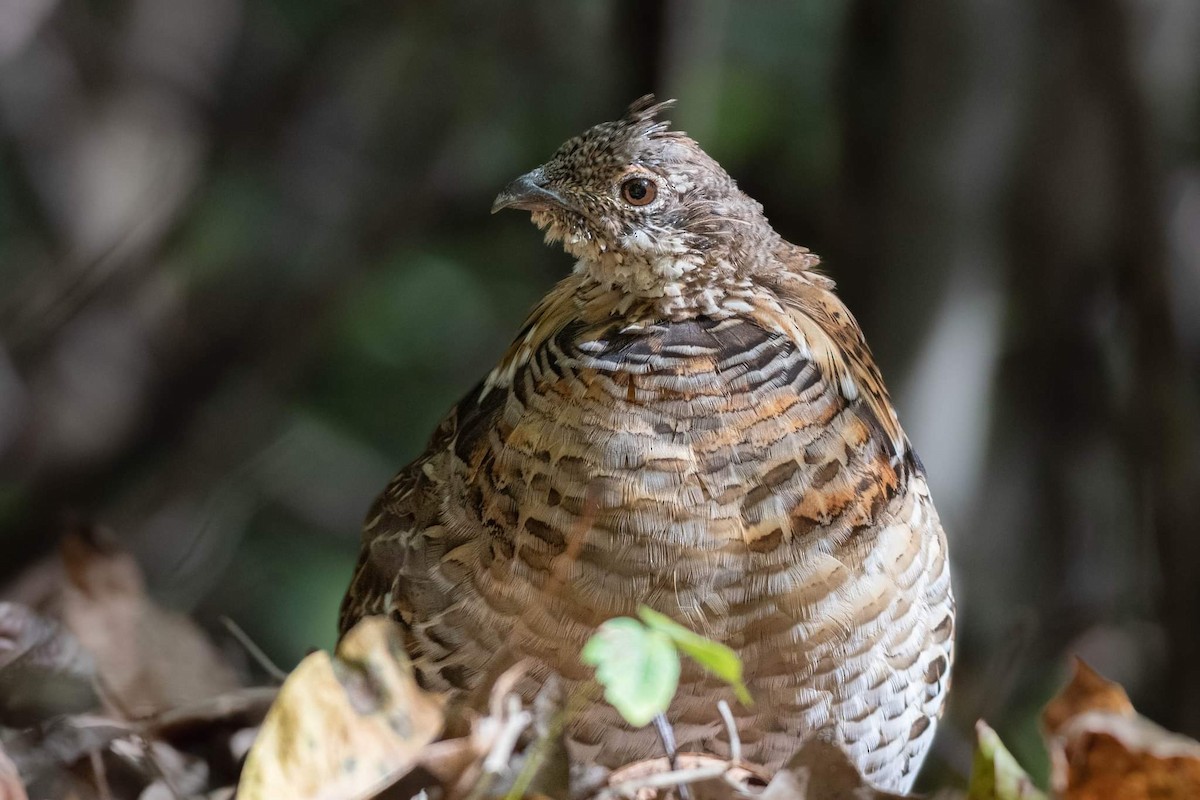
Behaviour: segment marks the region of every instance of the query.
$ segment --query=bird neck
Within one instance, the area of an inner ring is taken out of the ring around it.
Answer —
[[[579,296],[589,306],[609,306],[611,314],[626,316],[646,316],[662,319],[679,320],[703,316],[722,318],[749,311],[753,291],[752,272],[725,259],[708,259],[696,254],[684,253],[663,255],[648,260],[627,258],[617,253],[609,253],[596,258],[579,259],[574,271],[580,279]]]

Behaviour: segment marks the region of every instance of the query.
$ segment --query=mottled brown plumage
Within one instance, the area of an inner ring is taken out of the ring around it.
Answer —
[[[468,694],[520,657],[536,664],[525,690],[553,672],[571,684],[592,678],[578,652],[598,624],[646,604],[739,652],[756,705],[736,711],[747,758],[777,767],[814,731],[832,723],[862,771],[883,787],[907,789],[931,741],[949,677],[955,617],[944,538],[919,462],[908,444],[859,328],[808,251],[782,240],[760,209],[695,142],[655,118],[665,105],[643,97],[617,122],[601,124],[563,145],[548,163],[508,186],[495,205],[531,210],[535,223],[579,261],[534,310],[497,367],[446,416],[423,455],[397,475],[368,514],[360,560],[342,609],[342,632],[365,614],[389,613],[409,630],[409,647],[423,680],[432,688]],[[613,765],[660,752],[654,732],[628,729],[611,708],[599,702],[580,713],[570,732],[579,754]],[[669,715],[682,748],[722,751],[726,747],[715,704],[728,690],[688,665]]]

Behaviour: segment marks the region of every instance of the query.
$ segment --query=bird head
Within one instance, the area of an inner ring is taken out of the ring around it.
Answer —
[[[546,233],[547,242],[561,241],[565,250],[580,260],[580,265],[612,283],[627,283],[650,293],[661,291],[663,282],[679,278],[685,272],[708,269],[747,270],[754,255],[764,252],[763,243],[776,237],[758,203],[740,191],[732,178],[686,134],[669,129],[669,123],[657,117],[675,101],[657,102],[651,94],[634,102],[620,119],[599,124],[563,144],[548,162],[511,182],[497,197],[491,211],[513,208],[531,211],[534,223]]]

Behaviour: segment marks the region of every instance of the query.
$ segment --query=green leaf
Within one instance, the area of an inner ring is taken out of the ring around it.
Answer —
[[[584,646],[581,656],[584,663],[595,667],[597,680],[604,686],[606,700],[632,725],[639,727],[646,725],[658,714],[665,712],[675,694],[680,672],[679,655],[670,637],[649,628],[632,618],[622,617],[606,621]]]
[[[707,671],[723,680],[732,687],[739,701],[749,708],[753,701],[743,680],[743,664],[735,652],[728,647],[695,633],[666,616],[643,605],[638,608],[639,616],[651,630],[657,631],[669,637],[679,649],[688,655]]]
[[[1046,795],[1035,786],[1033,782],[1004,746],[996,732],[981,720],[976,723],[977,742],[967,800],[1046,800]]]

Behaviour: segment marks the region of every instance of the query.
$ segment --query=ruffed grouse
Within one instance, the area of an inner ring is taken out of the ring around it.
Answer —
[[[725,750],[716,701],[727,696],[736,709],[745,758],[775,768],[811,734],[831,724],[864,774],[884,788],[907,789],[930,745],[944,700],[953,648],[954,609],[945,541],[920,462],[908,443],[857,323],[817,269],[817,256],[780,238],[755,202],[691,139],[655,116],[668,105],[645,96],[617,121],[604,123],[565,143],[550,161],[508,185],[492,207],[531,210],[533,221],[577,260],[573,271],[537,305],[496,368],[443,419],[424,454],[398,474],[368,513],[358,565],[341,612],[342,633],[367,614],[390,614],[408,630],[408,649],[426,686],[466,694],[519,658],[533,661],[525,690],[555,672],[570,686],[593,679],[579,652],[598,624],[646,604],[738,652],[755,704],[742,709],[720,683],[687,665],[668,716],[682,749]],[[597,701],[574,717],[569,735],[578,754],[612,765],[662,752],[653,729],[630,730],[611,707]]]

